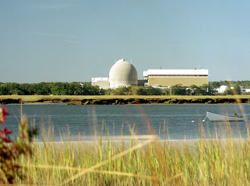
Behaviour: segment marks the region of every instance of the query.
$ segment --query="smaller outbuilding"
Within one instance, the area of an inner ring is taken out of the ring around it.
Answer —
[[[220,87],[215,90],[219,93],[224,93],[227,89],[228,91],[229,87],[225,85],[221,85]]]
[[[107,89],[109,88],[109,84],[108,77],[94,77],[96,78],[92,78],[91,84],[94,86],[96,86],[96,85],[100,87],[98,88]]]

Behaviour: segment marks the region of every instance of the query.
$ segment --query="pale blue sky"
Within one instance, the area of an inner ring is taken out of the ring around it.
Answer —
[[[123,58],[133,63],[137,70],[140,80],[144,70],[157,68],[176,69],[189,69],[202,67],[209,70],[210,81],[227,80],[250,80],[249,70],[250,62],[250,1],[242,0],[208,0],[154,0],[148,1],[134,0],[42,0],[0,0],[0,61],[1,67],[0,82],[9,82],[29,83],[38,82],[54,82],[91,81],[92,77],[108,76],[109,70],[116,60]]]

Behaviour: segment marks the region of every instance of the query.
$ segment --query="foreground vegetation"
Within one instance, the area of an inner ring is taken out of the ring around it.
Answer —
[[[43,184],[50,185],[250,185],[250,139],[238,140],[231,139],[225,140],[200,140],[176,142],[170,141],[159,141],[153,136],[148,136],[148,141],[144,135],[144,140],[137,140],[135,136],[131,136],[131,141],[122,140],[118,141],[106,140],[102,139],[92,142],[62,142],[58,143],[46,142],[34,144],[34,154],[33,158],[23,158],[20,162],[23,173],[27,176],[22,180],[17,180],[17,184],[30,184],[39,185]]]
[[[131,104],[198,104],[208,104],[231,103],[250,103],[250,95],[246,95],[214,96],[147,96],[129,95],[131,96],[125,95],[115,95],[111,96],[107,95],[93,96],[44,96],[40,95],[40,96],[36,95],[32,96],[20,95],[8,95],[4,96],[0,96],[0,103],[4,104],[37,103],[64,103],[72,105],[90,105],[97,104],[108,105]]]

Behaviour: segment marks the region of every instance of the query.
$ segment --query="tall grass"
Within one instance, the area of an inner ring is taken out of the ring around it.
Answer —
[[[125,136],[118,140],[100,138],[95,141],[87,141],[71,142],[73,141],[49,142],[44,141],[34,143],[34,156],[29,158],[23,157],[20,162],[25,178],[17,180],[17,184],[41,185],[250,185],[250,139],[233,139],[233,137],[225,140],[217,139],[202,140],[204,139],[175,141],[167,140],[160,140],[155,136],[142,136],[130,135],[130,140]]]

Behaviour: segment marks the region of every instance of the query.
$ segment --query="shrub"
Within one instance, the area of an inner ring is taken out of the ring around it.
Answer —
[[[6,129],[8,128],[2,126],[0,131],[0,184],[9,183],[13,183],[14,179],[18,177],[22,179],[23,176],[20,171],[20,167],[18,164],[19,159],[23,155],[31,155],[32,153],[31,142],[33,136],[39,133],[37,128],[29,129],[28,128],[28,122],[27,118],[21,118],[21,122],[19,126],[19,136],[14,140],[13,141],[10,137],[11,132],[12,134],[12,130]],[[7,113],[8,109],[6,108],[0,107],[0,123],[3,125],[5,121],[7,118]]]

